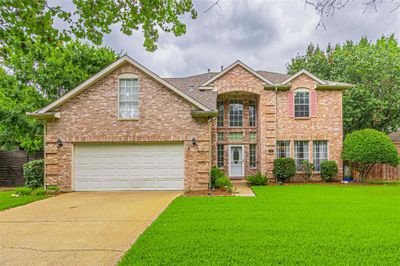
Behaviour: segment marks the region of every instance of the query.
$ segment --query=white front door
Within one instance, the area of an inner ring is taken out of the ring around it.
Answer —
[[[229,151],[229,176],[232,177],[243,177],[243,170],[244,172],[243,165],[243,146],[237,145],[231,145]]]

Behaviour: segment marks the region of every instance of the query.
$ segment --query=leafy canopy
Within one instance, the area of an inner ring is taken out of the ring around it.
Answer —
[[[399,73],[400,69],[400,46],[393,35],[388,37],[382,37],[374,43],[370,42],[367,38],[363,38],[357,43],[348,41],[343,44],[338,44],[334,47],[329,46],[324,50],[310,44],[305,54],[293,58],[288,66],[288,72],[292,74],[304,68],[323,79],[339,81],[350,83],[356,86],[343,92],[343,118],[345,134],[357,130],[367,128],[371,128],[388,133],[397,130],[400,126],[400,77]]]
[[[139,0],[135,1],[129,0],[104,0],[98,1],[76,0],[66,2],[64,6],[58,5],[53,1],[46,0],[28,1],[2,0],[0,15],[0,44],[2,57],[7,57],[9,53],[16,49],[27,51],[27,47],[33,43],[46,43],[55,46],[61,42],[82,39],[87,40],[97,45],[102,43],[103,35],[111,32],[111,27],[116,24],[120,26],[120,31],[127,35],[132,35],[133,31],[141,29],[145,38],[143,46],[149,51],[154,51],[157,47],[160,29],[166,32],[172,32],[178,37],[186,32],[186,26],[181,20],[181,16],[189,12],[193,20],[198,15],[193,7],[192,0],[179,0],[157,1]]]
[[[357,163],[362,182],[372,167],[374,165],[378,163],[388,164],[396,167],[399,163],[399,156],[396,148],[394,144],[386,134],[373,129],[364,129],[355,131],[347,135],[344,142],[342,156],[342,160]]]

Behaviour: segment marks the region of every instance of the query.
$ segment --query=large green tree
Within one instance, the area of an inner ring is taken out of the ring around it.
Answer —
[[[0,44],[2,57],[7,57],[9,53],[16,49],[24,50],[33,43],[44,43],[56,45],[64,41],[69,41],[73,38],[87,40],[99,46],[102,42],[103,35],[110,33],[112,25],[119,25],[122,33],[130,35],[136,30],[141,29],[145,38],[144,45],[148,51],[156,50],[160,30],[173,33],[178,37],[186,32],[186,25],[181,21],[182,15],[189,13],[194,20],[197,14],[193,7],[192,0],[170,0],[166,1],[130,0],[81,0],[65,1],[63,5],[57,4],[57,1],[41,0],[0,0],[1,5],[0,14]]]
[[[53,47],[53,46],[39,43],[32,45],[27,53],[22,53],[18,50],[11,54],[5,65],[0,70],[0,148],[9,149],[18,145],[31,152],[42,148],[43,124],[27,117],[24,113],[35,111],[61,96],[118,58],[117,54],[109,48],[100,48],[77,42],[73,42]]]
[[[357,44],[349,40],[343,44],[338,44],[333,47],[329,45],[324,51],[317,46],[310,44],[305,54],[296,56],[288,66],[288,72],[292,74],[303,68],[311,72],[324,79],[350,83],[355,85],[354,87],[345,91],[343,97],[343,106],[344,128],[345,133],[366,128],[371,128],[388,133],[397,130],[400,126],[400,48],[397,40],[393,35],[388,37],[383,37],[375,42],[371,42],[366,38],[362,38]]]

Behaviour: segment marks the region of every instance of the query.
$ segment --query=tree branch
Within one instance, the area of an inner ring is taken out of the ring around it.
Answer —
[[[206,9],[203,13],[207,13],[208,12],[216,6],[218,6],[222,11],[222,8],[219,3],[220,0],[216,0],[210,7]]]

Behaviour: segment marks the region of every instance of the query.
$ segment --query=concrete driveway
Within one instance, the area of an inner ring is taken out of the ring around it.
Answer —
[[[70,193],[0,212],[0,265],[115,265],[120,258],[136,239],[169,204],[172,200],[182,193],[162,191],[161,192],[90,192]]]

